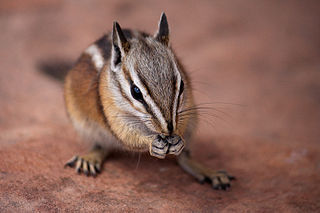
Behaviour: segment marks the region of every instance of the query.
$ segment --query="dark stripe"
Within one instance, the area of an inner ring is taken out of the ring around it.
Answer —
[[[142,83],[144,88],[147,92],[150,97],[154,100],[154,98],[152,94],[151,93],[150,89],[148,87],[146,82],[144,78],[140,73],[141,72],[137,72],[137,74],[139,78]]]
[[[132,79],[130,73],[124,65],[123,68],[124,69],[122,69],[124,73],[125,77],[127,81],[132,81]]]
[[[111,41],[109,40],[107,35],[105,35],[94,43],[97,45],[101,52],[103,56],[103,57],[105,60],[106,61],[110,58],[111,54]]]
[[[170,106],[170,118],[171,120],[173,116],[173,112],[176,95],[177,89],[177,79],[175,75],[172,76],[173,88],[173,97],[172,101],[173,100],[171,105]]]

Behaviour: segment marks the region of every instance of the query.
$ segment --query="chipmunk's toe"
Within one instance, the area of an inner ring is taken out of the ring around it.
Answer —
[[[73,158],[68,161],[65,165],[65,167],[70,167],[75,168],[76,172],[79,174],[83,173],[87,176],[91,176],[96,177],[99,172],[100,174],[101,166],[101,162],[91,158],[87,156],[74,156]]]
[[[220,190],[220,189],[225,190],[227,190],[231,185],[231,181],[235,179],[236,178],[232,176],[227,173],[228,172],[222,171],[219,171],[215,172],[211,172],[207,174],[203,174],[205,175],[205,180],[207,180],[212,183],[212,185],[213,189]]]

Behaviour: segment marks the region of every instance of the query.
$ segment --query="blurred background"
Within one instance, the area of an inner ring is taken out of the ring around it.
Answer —
[[[316,1],[255,1],[251,0],[235,1],[217,1],[205,0],[199,1],[165,0],[161,1],[97,0],[55,0],[1,0],[0,5],[0,178],[0,211],[56,211],[60,209],[75,211],[79,210],[90,211],[214,211],[237,212],[249,211],[258,212],[317,212],[320,208],[320,66],[320,4]],[[104,166],[104,172],[96,179],[76,175],[72,169],[63,169],[63,165],[73,154],[84,152],[87,147],[76,135],[67,117],[64,106],[62,85],[39,71],[39,65],[48,62],[74,62],[84,49],[101,36],[111,30],[113,21],[118,21],[122,27],[142,30],[152,34],[156,31],[162,10],[167,14],[171,35],[171,45],[191,76],[195,90],[196,102],[205,109],[200,116],[201,120],[193,145],[193,156],[201,162],[215,169],[226,169],[238,178],[227,193],[212,190],[209,184],[200,185],[180,169],[172,159],[162,161],[143,155],[139,161],[137,155],[124,154],[112,157]]]

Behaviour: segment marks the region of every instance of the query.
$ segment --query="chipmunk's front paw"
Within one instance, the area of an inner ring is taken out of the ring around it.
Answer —
[[[185,145],[185,144],[181,137],[176,135],[172,136],[170,136],[166,137],[167,142],[169,143],[169,147],[168,154],[170,154],[179,155],[183,149]]]
[[[92,176],[94,177],[98,174],[96,173],[100,173],[101,169],[102,162],[87,156],[87,155],[83,156],[75,156],[71,159],[65,164],[65,167],[70,167],[75,168],[76,172],[80,174],[82,172],[87,176],[91,175]]]
[[[79,156],[75,156],[71,159],[65,164],[65,167],[75,167],[77,173],[81,173],[82,171],[85,175],[89,176],[90,175],[94,177],[99,173],[100,173],[102,164],[104,159],[105,159],[107,153],[106,152],[103,148],[97,145],[90,152],[85,155]]]
[[[152,143],[150,147],[150,155],[161,159],[164,159],[167,153],[169,148],[169,144],[166,140],[159,136],[152,142]]]

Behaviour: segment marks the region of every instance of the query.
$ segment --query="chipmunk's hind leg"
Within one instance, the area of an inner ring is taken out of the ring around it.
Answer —
[[[102,165],[109,152],[103,147],[99,145],[95,145],[87,154],[79,156],[76,155],[65,164],[65,167],[75,167],[77,173],[81,173],[82,171],[85,175],[89,176],[90,175],[94,177],[99,173],[100,173]]]
[[[236,178],[223,171],[215,171],[200,164],[192,159],[189,152],[188,151],[184,151],[179,155],[178,159],[178,163],[182,168],[184,170],[188,173],[194,177],[200,182],[202,183],[206,181],[210,181],[212,183],[212,187],[215,189],[221,189],[225,190],[231,186],[230,184],[231,180],[233,180]]]

